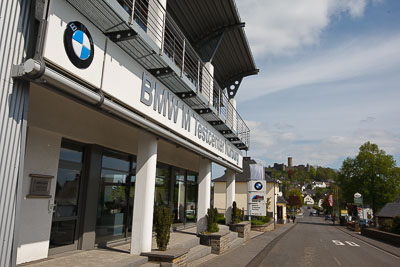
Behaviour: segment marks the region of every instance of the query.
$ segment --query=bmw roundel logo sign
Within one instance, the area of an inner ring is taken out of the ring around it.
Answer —
[[[254,188],[257,190],[261,190],[263,186],[261,182],[257,182],[254,184]]]
[[[93,60],[94,54],[94,49],[93,40],[87,28],[81,23],[77,21],[69,22],[64,33],[64,46],[69,59],[77,68],[84,69],[90,66]]]

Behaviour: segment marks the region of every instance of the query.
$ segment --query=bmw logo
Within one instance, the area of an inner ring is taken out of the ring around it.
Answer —
[[[77,21],[69,22],[64,33],[64,44],[67,55],[70,60],[77,68],[84,69],[90,66],[92,62],[94,55],[94,49],[93,40],[87,28],[81,23]]]
[[[257,182],[254,184],[254,188],[257,190],[261,190],[263,186],[261,182]]]

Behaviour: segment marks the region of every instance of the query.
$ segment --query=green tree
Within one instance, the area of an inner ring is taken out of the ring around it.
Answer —
[[[296,209],[299,208],[303,205],[303,198],[301,192],[297,189],[293,189],[288,193],[289,199],[288,198],[289,204],[288,202],[289,209],[296,208]],[[297,198],[294,198],[295,197]]]
[[[348,202],[353,202],[353,197],[354,193],[358,192],[362,194],[364,199],[364,203],[371,205],[374,214],[387,203],[393,201],[400,191],[400,172],[398,167],[396,167],[396,162],[392,155],[387,155],[384,150],[379,149],[377,145],[367,142],[361,146],[358,155],[354,158],[347,158],[343,161],[338,179],[338,183],[341,188],[344,199]]]

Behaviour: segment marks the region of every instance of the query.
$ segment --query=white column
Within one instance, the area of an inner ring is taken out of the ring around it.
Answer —
[[[228,169],[227,168],[226,174],[225,174],[227,178],[226,187],[226,203],[225,222],[226,224],[230,224],[231,223],[232,213],[232,204],[234,200],[235,202],[235,174],[232,170]]]
[[[152,238],[153,214],[154,205],[155,183],[157,156],[157,138],[149,133],[141,131],[138,143],[136,175],[134,203],[132,227],[131,254],[139,255],[142,252],[151,252]]]
[[[207,159],[200,159],[199,169],[198,186],[198,203],[197,226],[197,233],[201,232],[206,231],[207,227],[207,221],[206,214],[207,216],[207,211],[210,207],[210,197],[211,191],[210,193],[211,185],[211,161]]]

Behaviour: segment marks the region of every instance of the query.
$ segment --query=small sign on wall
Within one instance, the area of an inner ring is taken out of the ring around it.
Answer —
[[[51,182],[54,177],[55,176],[36,174],[30,174],[31,179],[31,183],[29,195],[27,195],[27,198],[51,198],[50,192],[51,186]]]

